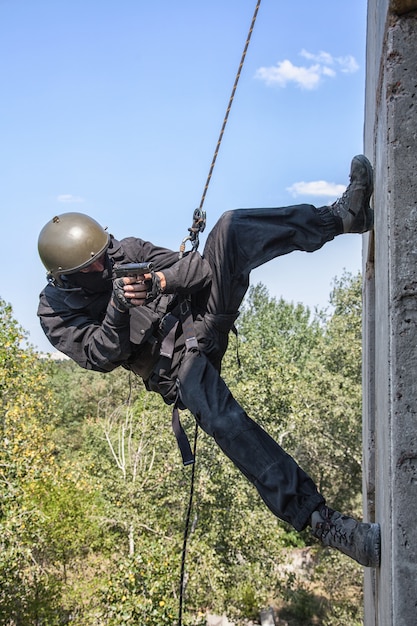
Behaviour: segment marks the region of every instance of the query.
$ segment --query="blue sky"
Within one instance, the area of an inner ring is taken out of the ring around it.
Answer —
[[[187,0],[0,0],[0,77],[2,88],[0,103],[0,202],[4,267],[1,282],[0,297],[11,304],[17,320],[29,334],[29,340],[42,351],[52,350],[40,329],[36,315],[38,295],[45,282],[45,273],[37,254],[37,236],[44,224],[56,214],[76,210],[93,216],[118,238],[134,235],[177,250],[200,201],[255,7],[256,0],[212,0],[206,3]],[[204,205],[208,219],[206,234],[224,210],[241,207],[276,206],[308,202],[320,206],[334,201],[347,186],[351,157],[363,151],[366,14],[366,0],[300,0],[296,3],[263,0]],[[334,277],[361,269],[361,236],[349,235],[339,237],[314,254],[293,253],[253,272],[253,283],[264,282],[271,295],[310,306],[326,306]]]

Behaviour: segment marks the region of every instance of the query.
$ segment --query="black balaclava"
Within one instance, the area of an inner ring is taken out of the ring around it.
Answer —
[[[76,272],[72,274],[62,276],[63,282],[71,288],[80,288],[86,292],[94,294],[110,292],[112,291],[112,263],[107,253],[106,252],[104,263],[105,266],[103,271],[99,272]]]

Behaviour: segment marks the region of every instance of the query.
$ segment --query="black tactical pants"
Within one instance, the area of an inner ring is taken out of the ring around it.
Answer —
[[[212,436],[223,451],[254,485],[269,508],[279,518],[288,522],[297,530],[305,528],[312,513],[324,499],[311,479],[297,464],[264,430],[249,417],[233,397],[219,374],[221,358],[227,345],[227,335],[237,316],[240,305],[248,288],[250,271],[275,257],[297,250],[313,252],[342,232],[341,221],[333,216],[327,207],[317,209],[309,204],[273,209],[241,209],[224,213],[209,235],[203,252],[213,271],[213,283],[208,305],[208,314],[205,318],[207,336],[217,334],[219,350],[217,355],[192,352],[186,353],[179,368],[178,376],[181,401],[192,413],[203,430]]]

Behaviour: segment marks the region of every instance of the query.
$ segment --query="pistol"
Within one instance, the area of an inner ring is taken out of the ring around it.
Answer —
[[[123,277],[134,277],[138,275],[143,275],[152,272],[154,266],[152,262],[143,262],[139,263],[133,263],[115,264],[113,267],[113,279]]]

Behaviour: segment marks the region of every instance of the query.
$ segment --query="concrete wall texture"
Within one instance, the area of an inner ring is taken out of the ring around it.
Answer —
[[[417,622],[417,0],[368,0],[367,65],[365,123],[365,152],[375,166],[375,188],[373,202],[375,210],[375,228],[373,233],[365,235],[363,253],[364,297],[364,502],[365,519],[379,521],[382,528],[382,560],[380,570],[365,570],[365,626],[416,626]]]

